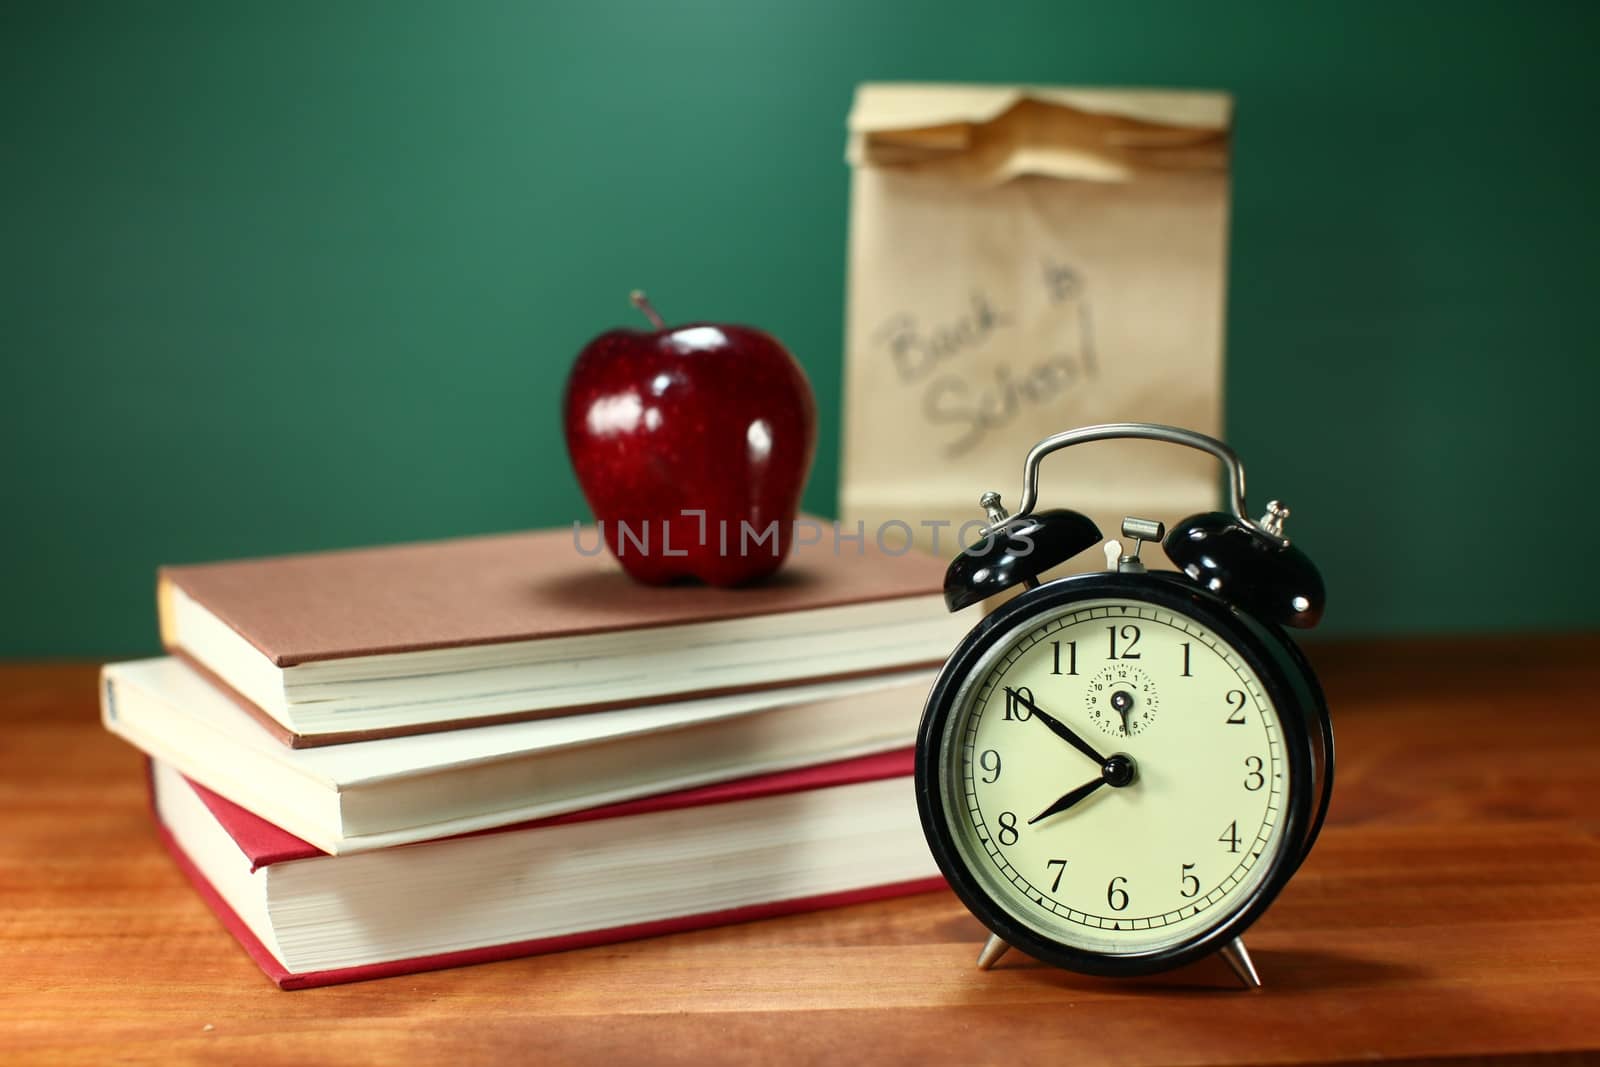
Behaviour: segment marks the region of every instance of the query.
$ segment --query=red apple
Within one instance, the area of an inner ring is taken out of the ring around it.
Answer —
[[[608,547],[632,578],[652,585],[690,577],[721,587],[751,582],[776,572],[791,548],[795,519],[814,453],[816,430],[815,398],[803,370],[783,345],[765,332],[746,326],[698,323],[668,328],[640,292],[632,298],[657,329],[653,331],[613,330],[597,337],[581,351],[570,373],[564,399],[565,435],[571,462]]]

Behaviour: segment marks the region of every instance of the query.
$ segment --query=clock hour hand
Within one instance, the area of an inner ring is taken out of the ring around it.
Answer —
[[[1027,821],[1030,826],[1048,817],[1064,811],[1078,803],[1109,782],[1104,775],[1079,787],[1060,797],[1042,812]]]
[[[1007,698],[1028,709],[1033,717],[1038,719],[1052,732],[1070,744],[1080,752],[1098,764],[1105,764],[1106,759],[1069,727],[1040,708],[1031,700],[1023,696],[1015,690],[1008,687],[1005,691]]]
[[[1131,756],[1123,753],[1117,753],[1102,762],[1099,778],[1083,785],[1063,795],[1046,809],[1028,821],[1030,825],[1072,807],[1090,795],[1103,785],[1108,785],[1118,789],[1124,788],[1134,783],[1138,776],[1137,764]]]

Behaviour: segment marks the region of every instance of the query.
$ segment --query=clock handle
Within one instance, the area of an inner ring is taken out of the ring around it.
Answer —
[[[1025,516],[1032,512],[1038,498],[1040,464],[1047,455],[1077,444],[1114,439],[1146,439],[1188,447],[1213,455],[1222,462],[1227,471],[1229,487],[1229,507],[1232,515],[1244,526],[1280,543],[1286,543],[1274,508],[1259,522],[1251,520],[1246,513],[1244,468],[1236,453],[1224,442],[1192,430],[1167,425],[1129,422],[1093,425],[1066,431],[1045,438],[1031,449],[1025,462],[1023,492],[1016,515]]]

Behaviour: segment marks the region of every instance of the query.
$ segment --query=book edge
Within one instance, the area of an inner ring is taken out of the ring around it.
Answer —
[[[331,744],[340,742],[333,740],[308,742],[305,737],[282,723],[230,684],[186,649],[174,643],[166,643],[165,652],[177,659],[199,676],[214,689],[233,703],[274,739],[291,748],[310,747],[314,744]],[[363,740],[367,738],[334,736],[343,740]]]
[[[220,922],[262,972],[281,990],[293,990],[364,981],[636,940],[944,889],[945,880],[938,876],[765,903],[558,936],[322,971],[295,973],[289,972],[250,930],[193,863],[167,827],[156,818],[159,839],[180,870]]]
[[[889,750],[715,782],[603,804],[599,806],[405,844],[394,847],[418,847],[443,841],[605,820],[749,801],[763,798],[912,776],[914,748],[901,747]],[[328,852],[193,780],[177,771],[256,870],[281,863],[334,857]],[[240,819],[257,821],[299,842],[301,848],[285,843],[280,849],[251,854],[236,831]]]
[[[244,565],[259,566],[305,558],[445,546],[456,543],[562,532],[558,529],[522,531],[298,553],[187,564],[165,564],[157,567],[157,606],[162,642],[176,646],[176,628],[171,609],[174,591],[182,593],[260,653],[270,663],[280,669],[322,662],[335,662],[381,655],[398,655],[454,648],[469,648],[537,642],[547,639],[635,632],[713,622],[804,613],[824,609],[886,603],[913,598],[939,598],[941,594],[934,566],[940,563],[933,555],[917,551],[912,566],[929,566],[930,576],[927,582],[903,582],[900,589],[873,596],[843,595],[839,598],[801,608],[774,607],[712,614],[696,613],[681,618],[663,619],[637,624],[594,626],[553,632],[505,634],[489,640],[462,640],[365,649],[356,647],[335,652],[275,651],[266,647],[259,638],[237,623],[231,614],[202,599],[184,584],[185,573],[206,569]],[[884,560],[900,561],[909,553],[882,553]]]
[[[888,664],[880,667],[822,675],[780,679],[756,685],[737,684],[687,692],[675,692],[586,704],[464,718],[435,720],[410,725],[329,732],[299,732],[289,728],[256,704],[180,645],[170,645],[165,651],[185,664],[232,701],[279,742],[295,750],[516,723],[713,698],[747,692],[758,692],[935,669],[943,664],[943,659]]]

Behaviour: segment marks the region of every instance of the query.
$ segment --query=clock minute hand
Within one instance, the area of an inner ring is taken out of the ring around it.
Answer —
[[[1032,701],[1021,695],[1015,690],[1006,688],[1007,696],[1028,709],[1032,716],[1039,719],[1052,732],[1098,764],[1105,765],[1106,759],[1069,727],[1040,708]]]

